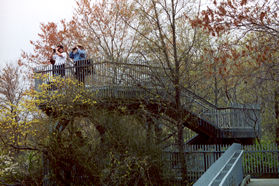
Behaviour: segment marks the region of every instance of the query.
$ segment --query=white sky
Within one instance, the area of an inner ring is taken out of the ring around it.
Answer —
[[[22,50],[29,52],[33,51],[29,40],[34,40],[38,39],[37,34],[40,33],[40,23],[54,22],[58,23],[62,18],[67,20],[71,19],[74,9],[75,5],[75,0],[0,0],[0,42],[0,69],[7,63],[11,62],[15,62],[20,56]]]
[[[35,40],[38,38],[37,35],[40,31],[40,23],[54,22],[57,23],[62,19],[70,20],[72,16],[74,9],[76,5],[75,0],[0,0],[0,55],[0,69],[7,63],[16,62],[20,55],[22,50],[28,52],[32,52],[32,47],[29,40]]]

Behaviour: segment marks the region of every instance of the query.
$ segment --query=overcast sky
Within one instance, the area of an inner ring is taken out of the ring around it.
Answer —
[[[31,52],[32,48],[29,41],[38,39],[37,35],[40,31],[40,23],[54,22],[58,23],[62,19],[69,20],[72,16],[73,11],[75,6],[75,0],[0,0],[0,22],[1,26],[0,33],[0,70],[4,65],[5,63],[10,62],[16,61],[19,57],[22,50],[26,51]]]

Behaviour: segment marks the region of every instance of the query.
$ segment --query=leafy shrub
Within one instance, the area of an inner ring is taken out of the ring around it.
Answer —
[[[49,145],[47,157],[49,159],[50,173],[53,182],[59,185],[148,185],[163,185],[166,179],[162,169],[163,165],[161,158],[161,151],[159,147],[153,144],[149,144],[146,138],[145,130],[139,122],[132,116],[122,116],[116,113],[96,113],[86,119],[82,118],[78,118],[61,133],[55,133]],[[93,117],[105,131],[102,135],[98,131],[96,125],[90,117]]]
[[[39,154],[37,153],[31,152],[25,151],[27,152],[21,152],[17,154],[11,154],[1,155],[0,158],[0,176],[2,184],[6,183],[7,184],[31,185],[41,185],[42,176],[42,172],[41,159]]]

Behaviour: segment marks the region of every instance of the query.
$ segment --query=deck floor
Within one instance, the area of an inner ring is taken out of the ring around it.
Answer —
[[[277,179],[251,179],[250,183],[246,186],[279,186],[279,178]]]

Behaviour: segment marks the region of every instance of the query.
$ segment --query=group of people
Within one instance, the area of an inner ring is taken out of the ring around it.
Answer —
[[[71,49],[69,56],[74,62],[75,70],[76,72],[75,73],[78,80],[84,82],[84,75],[85,77],[84,70],[84,66],[86,66],[86,61],[81,61],[86,59],[86,52],[84,48],[81,44],[76,44],[78,45]],[[64,48],[62,45],[58,45],[53,51],[52,55],[50,59],[50,63],[52,64],[53,71],[53,75],[56,76],[60,75],[58,76],[64,77],[65,75],[65,65],[67,61],[67,54],[64,50]]]

